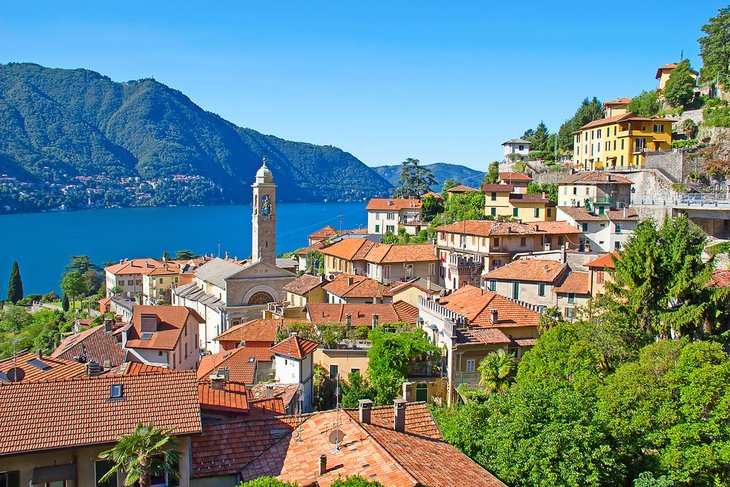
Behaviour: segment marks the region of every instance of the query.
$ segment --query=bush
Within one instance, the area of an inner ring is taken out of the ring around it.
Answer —
[[[692,139],[696,137],[698,129],[697,124],[693,120],[688,118],[683,121],[681,125],[681,129],[688,138]]]
[[[280,480],[275,477],[270,477],[260,477],[256,479],[250,481],[239,483],[237,487],[298,487],[297,483],[286,482]]]
[[[695,146],[698,144],[698,140],[694,139],[686,139],[684,140],[678,140],[672,141],[672,148],[679,148],[677,149],[690,148]]]
[[[730,127],[730,106],[725,102],[715,99],[710,101],[716,103],[708,103],[703,111],[704,123],[706,126],[719,127]]]
[[[659,102],[659,94],[655,91],[641,91],[643,92],[632,99],[628,106],[629,111],[643,117],[652,117],[657,115],[661,109],[661,105]]]

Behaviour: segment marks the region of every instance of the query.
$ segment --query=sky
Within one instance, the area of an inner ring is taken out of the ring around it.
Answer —
[[[583,97],[596,96],[602,101],[631,96],[656,87],[655,73],[658,66],[679,60],[681,51],[694,67],[701,67],[698,43],[700,28],[727,1],[705,0],[689,3],[679,0],[590,2],[472,1],[267,1],[167,2],[127,0],[123,2],[0,0],[0,62],[32,62],[51,67],[94,69],[118,82],[151,77],[186,94],[194,103],[238,125],[291,140],[338,146],[371,166],[396,164],[411,156],[426,163],[449,162],[485,170],[490,161],[502,158],[501,143],[544,121],[552,132],[572,116]]]

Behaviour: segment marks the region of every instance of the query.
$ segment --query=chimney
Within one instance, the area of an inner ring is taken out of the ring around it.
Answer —
[[[359,403],[359,421],[363,424],[371,424],[371,419],[372,401],[368,399],[361,399],[357,402]]]
[[[426,286],[428,291],[432,290],[431,289],[431,278],[432,277],[428,276]]]
[[[266,397],[269,398],[273,397],[274,390],[273,389],[274,386],[270,384],[268,384],[267,386],[266,384],[265,393]]]
[[[325,454],[321,454],[319,458],[318,473],[319,477],[320,476],[324,475],[327,471],[327,455]]]
[[[352,286],[354,283],[354,278],[352,276],[348,276],[347,279],[347,284],[348,286]]]
[[[494,308],[490,310],[490,323],[493,324],[497,324],[498,322],[498,309]]]
[[[413,383],[411,382],[404,382],[402,385],[402,396],[404,400],[409,402],[413,400],[412,395]]]
[[[404,432],[405,430],[406,400],[401,399],[394,399],[394,430],[398,432]]]
[[[347,313],[346,316],[346,328],[349,329],[351,328],[352,322],[352,315],[349,313]]]
[[[628,214],[628,209],[625,205],[623,209],[623,217],[626,218]]]
[[[38,349],[37,352],[37,357],[38,359],[42,359],[43,357],[43,351],[42,349]]]
[[[372,314],[372,327],[373,329],[377,328],[379,320],[379,315],[377,314]]]
[[[113,330],[113,320],[109,319],[104,319],[104,331],[107,332],[112,332]]]
[[[211,388],[215,390],[222,390],[225,388],[226,380],[224,376],[215,375],[210,377],[211,381]]]
[[[100,375],[102,371],[101,368],[98,363],[91,361],[92,362],[87,362],[86,365],[87,376],[91,377]]]
[[[534,225],[534,231],[539,231],[539,227],[538,225]]]

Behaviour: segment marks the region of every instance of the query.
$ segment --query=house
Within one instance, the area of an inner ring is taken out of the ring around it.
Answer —
[[[328,240],[322,240],[320,241],[316,241],[306,247],[302,248],[298,250],[294,253],[293,257],[297,262],[297,272],[307,272],[308,270],[307,256],[312,250],[317,252],[328,245]]]
[[[555,221],[556,215],[554,205],[545,194],[529,194],[518,192],[514,184],[484,184],[482,190],[485,194],[485,214],[495,218],[502,217],[525,223],[537,221]]]
[[[364,258],[372,247],[377,244],[366,238],[352,238],[350,239],[344,239],[324,248],[320,251],[324,258],[324,271],[331,281],[337,273],[345,273],[359,275],[366,275],[367,271],[367,263]]]
[[[171,301],[171,289],[179,284],[180,274],[185,273],[192,276],[192,269],[187,269],[174,262],[164,262],[163,266],[153,268],[149,272],[142,274],[142,303],[151,305],[167,303],[168,305]]]
[[[603,103],[604,117],[609,118],[629,113],[628,106],[632,100],[631,98],[619,98],[617,99]]]
[[[226,382],[232,382],[250,386],[270,378],[273,364],[273,355],[268,346],[262,347],[247,346],[202,356],[197,369],[197,376],[199,381],[212,382],[217,378]]]
[[[3,419],[0,423],[0,471],[5,485],[74,485],[85,486],[100,485],[97,480],[114,465],[106,460],[99,460],[99,453],[114,446],[121,435],[130,434],[139,422],[146,424],[153,422],[156,427],[172,430],[180,456],[178,466],[180,487],[189,486],[191,473],[191,435],[202,432],[197,380],[193,371],[171,371],[165,374],[155,373],[125,376],[116,375],[8,384],[0,382],[0,402],[3,406]],[[107,485],[122,485],[123,473],[116,473]],[[163,477],[151,479],[153,484],[165,484],[169,480]]]
[[[581,231],[565,222],[535,222],[531,223],[501,222],[478,220],[468,220],[437,228],[437,249],[440,265],[440,283],[448,290],[457,289],[464,285],[469,284],[479,287],[482,285],[482,275],[511,261],[516,256],[539,255],[561,260],[565,251],[578,249]]]
[[[518,359],[527,350],[533,346],[538,336],[539,313],[535,310],[492,292],[467,285],[447,296],[439,299],[419,298],[419,325],[426,333],[433,344],[443,349],[442,363],[447,376],[447,402],[450,406],[456,398],[457,388],[462,384],[476,386],[480,379],[477,367],[480,361],[490,353],[502,349],[515,353]]]
[[[368,234],[384,235],[388,233],[396,234],[400,228],[404,228],[408,234],[415,235],[419,233],[422,228],[426,228],[427,224],[422,221],[422,202],[418,199],[376,198],[372,198],[366,207],[368,215]]]
[[[615,251],[602,255],[591,261],[586,263],[586,267],[589,269],[590,277],[591,295],[595,296],[604,292],[606,281],[611,281],[611,273],[615,267],[615,262],[619,257],[619,253],[616,251]]]
[[[677,63],[672,63],[659,67],[657,70],[655,78],[658,80],[658,84],[657,91],[663,90],[673,70],[677,67]],[[689,70],[696,83],[699,73],[694,70]]]
[[[626,207],[619,209],[611,209],[605,206],[594,206],[589,204],[589,207],[558,207],[558,218],[565,221],[581,230],[583,234],[579,248],[584,249],[588,252],[592,251],[607,252],[621,249],[640,222],[639,215],[635,209]]]
[[[523,194],[527,193],[527,188],[532,181],[532,178],[524,173],[510,171],[508,172],[500,172],[498,178],[497,183],[500,184],[512,185],[514,188],[513,192]]]
[[[200,331],[200,349],[218,352],[218,345],[214,338],[238,322],[250,320],[261,316],[261,312],[267,308],[269,303],[283,300],[284,294],[283,287],[295,279],[296,275],[291,272],[281,269],[268,262],[257,260],[241,265],[219,258],[215,258],[196,270],[194,282],[174,288],[172,292],[173,304],[192,308],[205,319]]]
[[[420,196],[420,200],[423,201],[425,198],[430,197],[435,199],[436,200],[443,202],[443,197],[437,193],[433,192],[434,191],[430,191]]]
[[[437,279],[438,259],[436,255],[435,248],[432,244],[408,244],[404,245],[388,244],[375,244],[365,256],[364,260],[367,264],[367,276],[383,284],[389,284],[395,282],[402,282],[416,277]]]
[[[240,347],[270,347],[274,345],[276,338],[276,334],[278,330],[288,324],[301,322],[301,320],[275,319],[255,319],[232,327],[213,339],[219,343],[219,348],[225,351]]]
[[[580,172],[564,177],[558,181],[558,207],[585,207],[600,214],[607,209],[620,209],[631,206],[632,184],[631,180],[621,176],[602,171],[591,171],[587,172]]]
[[[313,304],[307,305],[307,319],[314,323],[339,323],[354,326],[368,326],[374,328],[380,324],[389,323],[403,323],[415,325],[418,315],[418,308],[403,301],[386,304]]]
[[[357,303],[367,304],[376,303],[382,303],[384,299],[384,294],[387,287],[376,280],[366,277],[343,273],[337,275],[334,279],[323,286],[325,293],[325,302],[338,304],[341,303],[348,303],[352,304]]]
[[[284,303],[280,305],[277,303],[269,303],[269,310],[272,314],[272,317],[287,318],[304,318],[303,308],[310,302],[321,303],[326,301],[326,294],[324,288],[326,283],[321,276],[316,276],[309,274],[303,274],[284,286],[282,289],[286,294]]]
[[[121,330],[122,348],[127,354],[127,360],[174,369],[196,369],[200,357],[198,335],[200,327],[204,322],[203,318],[193,309],[182,306],[155,306],[139,305],[135,307],[131,322]]]
[[[527,160],[528,155],[531,143],[530,141],[522,139],[512,139],[502,142],[504,159],[505,162],[514,162],[517,160]]]
[[[301,393],[299,412],[306,413],[311,412],[313,403],[313,383],[314,377],[313,358],[312,354],[319,345],[319,343],[298,336],[292,335],[269,349],[274,355],[275,382],[282,384],[299,384]]]
[[[88,371],[86,364],[77,361],[50,356],[44,356],[41,351],[37,353],[27,352],[21,352],[0,361],[0,384],[20,382],[53,380],[87,376]]]
[[[593,121],[586,124],[578,129],[574,134],[574,146],[573,159],[575,167],[586,171],[618,169],[643,168],[645,164],[647,152],[666,151],[671,150],[672,134],[672,119],[640,117],[631,112],[627,112]]]
[[[104,268],[106,287],[106,297],[110,297],[121,294],[123,297],[132,298],[143,293],[143,287],[142,276],[150,271],[159,267],[163,267],[165,263],[159,260],[148,258],[138,258],[140,259],[122,260],[117,264],[111,265]]]
[[[308,240],[308,245],[312,245],[318,242],[326,241],[338,235],[337,230],[332,227],[328,225],[312,233],[307,236]]]
[[[87,330],[67,336],[63,339],[57,348],[52,352],[51,357],[85,363],[93,362],[105,368],[114,367],[123,363],[125,359],[125,354],[121,346],[121,342],[112,334],[114,330],[112,320],[105,320],[104,325],[91,328]]]
[[[462,195],[468,193],[477,193],[481,191],[478,189],[463,185],[458,185],[453,187],[452,187],[447,190],[448,197],[450,198],[454,195]]]
[[[433,278],[424,278],[417,277],[401,283],[393,283],[384,293],[384,302],[389,303],[395,303],[400,301],[405,302],[413,306],[417,306],[419,296],[436,296],[440,295],[444,292],[444,288],[437,284],[437,279]]]
[[[193,439],[193,481],[232,487],[240,481],[247,481],[263,476],[274,476],[283,481],[294,482],[298,485],[329,485],[337,479],[355,475],[389,486],[399,487],[468,485],[478,487],[505,487],[503,483],[454,447],[445,442],[426,404],[396,400],[393,406],[373,407],[371,400],[360,400],[360,409],[333,410],[298,416],[269,417],[254,421],[243,421],[205,425],[202,432]]]
[[[568,265],[560,261],[536,259],[518,259],[491,271],[484,275],[487,290],[514,300],[531,304],[542,308],[555,306],[557,302],[555,290],[571,271]]]
[[[557,308],[565,318],[571,321],[575,319],[576,315],[576,308],[585,306],[591,298],[591,276],[590,272],[576,271],[571,272],[555,290],[557,298]]]

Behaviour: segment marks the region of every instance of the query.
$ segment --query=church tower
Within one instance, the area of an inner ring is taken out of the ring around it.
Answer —
[[[266,160],[264,156],[262,167],[257,171],[255,182],[252,186],[253,190],[252,241],[252,261],[261,261],[272,265],[276,265],[276,186],[273,182],[273,174],[266,165]]]

